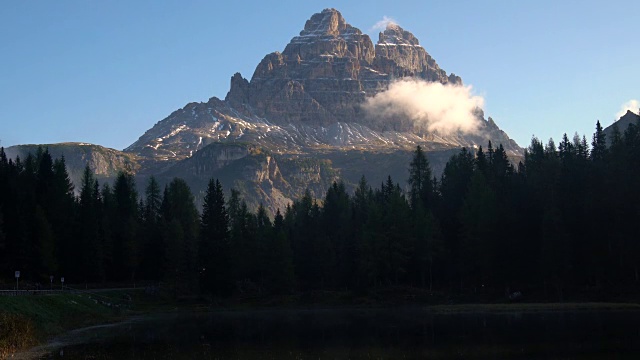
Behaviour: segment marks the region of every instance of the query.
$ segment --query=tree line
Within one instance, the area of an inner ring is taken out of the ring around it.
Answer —
[[[406,286],[450,294],[498,294],[508,289],[520,289],[541,299],[559,300],[584,293],[604,297],[636,291],[640,280],[640,228],[637,221],[640,214],[640,126],[631,124],[623,133],[614,128],[612,138],[607,140],[599,121],[592,139],[564,136],[558,145],[551,139],[546,145],[534,137],[517,166],[512,165],[503,146],[461,150],[449,160],[440,179],[434,176],[425,153],[419,146],[414,151],[406,182],[396,182],[390,177],[376,188],[363,177],[352,193],[341,183],[333,183],[323,199],[314,200],[308,192],[271,218],[262,205],[253,213],[233,188],[227,200],[220,182],[212,178],[207,187],[201,212],[196,208],[194,197],[184,180],[176,178],[162,189],[156,179],[150,177],[143,194],[138,194],[132,174],[120,173],[112,184],[99,184],[89,167],[85,169],[77,196],[69,179],[64,158],[53,159],[46,148],[23,159],[10,160],[0,148],[0,278],[9,279],[15,269],[35,280],[62,273],[73,283],[148,281],[160,282],[180,293],[201,293],[222,296],[237,294],[280,294],[318,290],[346,290],[361,293],[385,287]]]

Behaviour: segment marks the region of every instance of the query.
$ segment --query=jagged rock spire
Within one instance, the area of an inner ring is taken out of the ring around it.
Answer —
[[[304,28],[300,33],[300,36],[310,36],[325,35],[338,36],[342,33],[353,31],[353,27],[347,23],[341,13],[335,9],[331,8],[328,8],[319,13],[314,14],[310,19],[306,21]]]
[[[293,37],[282,52],[274,52],[265,56],[256,69],[248,86],[241,78],[233,76],[232,87],[226,100],[236,108],[241,108],[240,104],[246,104],[261,117],[268,118],[277,123],[299,122],[325,125],[337,122],[360,122],[365,115],[359,108],[366,98],[386,89],[391,82],[401,77],[413,77],[429,81],[445,83],[461,83],[460,77],[448,75],[425,50],[414,35],[395,24],[390,24],[383,33],[375,46],[369,36],[347,22],[338,10],[330,8],[314,14],[306,21],[303,29],[298,36]]]
[[[410,32],[405,30],[398,25],[394,23],[389,23],[387,27],[384,32],[379,32],[379,39],[378,44],[408,45],[418,46],[419,42],[417,38]]]

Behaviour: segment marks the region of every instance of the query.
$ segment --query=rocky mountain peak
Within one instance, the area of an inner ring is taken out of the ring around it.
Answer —
[[[298,36],[293,37],[282,52],[276,51],[266,55],[256,68],[249,83],[238,74],[231,79],[231,89],[225,100],[236,110],[248,116],[253,114],[277,124],[301,123],[324,126],[340,122],[350,123],[367,122],[366,115],[360,106],[367,98],[387,89],[390,83],[399,78],[412,77],[433,82],[461,84],[461,79],[453,74],[448,75],[425,50],[414,35],[396,24],[391,24],[380,34],[378,43],[374,45],[370,37],[348,23],[339,11],[331,8],[312,15],[305,23],[304,28]]]
[[[300,36],[338,36],[343,33],[348,33],[356,31],[360,32],[347,23],[341,13],[335,9],[331,8],[326,8],[322,12],[314,14],[310,19],[306,21],[304,29],[300,32]]]
[[[348,24],[341,14],[336,9],[327,9],[313,15],[306,22],[304,27],[299,36],[294,37],[282,52],[283,60],[288,65],[302,65],[303,61],[330,62],[335,59],[352,59],[370,64],[375,54],[373,43],[368,35],[364,34],[358,29]]]
[[[379,39],[378,44],[395,45],[402,45],[419,46],[419,42],[417,38],[410,32],[405,30],[398,25],[394,23],[389,23],[387,27],[384,32],[379,32]]]
[[[395,24],[389,24],[379,36],[379,41],[374,45],[369,36],[349,24],[338,10],[326,9],[309,17],[298,37],[294,36],[282,52],[276,51],[266,55],[257,66],[250,81],[237,73],[230,78],[230,89],[223,101],[213,97],[208,103],[191,104],[173,113],[126,150],[142,154],[152,154],[163,161],[190,157],[211,142],[250,142],[280,153],[299,153],[309,149],[348,148],[352,149],[411,148],[418,143],[439,141],[447,146],[468,146],[486,141],[457,134],[436,139],[440,135],[415,133],[411,126],[393,127],[376,121],[362,106],[370,98],[387,90],[395,80],[407,77],[428,82],[461,84],[461,79],[453,74],[447,74],[426,51],[412,33]],[[389,130],[407,132],[399,141]],[[499,132],[498,128],[487,121],[487,131]],[[511,140],[501,134],[497,134],[505,139],[504,143]],[[484,119],[483,114],[477,114],[478,119]]]
[[[232,76],[230,84],[230,89],[225,99],[227,101],[234,101],[240,104],[248,102],[249,90],[250,85],[248,81],[244,78],[243,78],[241,74],[237,72]]]
[[[363,107],[367,100],[387,90],[398,79],[406,77],[427,82],[461,84],[460,78],[441,69],[412,33],[392,23],[380,35],[375,45],[368,36],[349,24],[336,9],[326,9],[308,18],[299,36],[294,36],[282,52],[276,51],[266,55],[257,66],[250,81],[237,72],[230,79],[230,88],[224,100],[213,97],[206,102],[190,103],[158,122],[122,153],[100,149],[91,149],[91,159],[84,144],[64,145],[65,155],[75,171],[70,174],[79,180],[87,161],[103,177],[113,177],[120,169],[132,172],[144,179],[152,174],[165,183],[177,176],[186,178],[195,194],[202,194],[209,179],[215,177],[224,182],[226,188],[238,186],[249,203],[256,207],[261,203],[271,210],[283,209],[290,200],[299,197],[308,189],[320,196],[338,177],[354,185],[364,175],[374,183],[384,180],[390,174],[395,180],[406,176],[406,167],[416,146],[420,145],[432,155],[435,173],[441,172],[448,158],[461,147],[474,148],[490,140],[495,144],[503,144],[510,156],[522,157],[522,149],[502,131],[492,119],[483,122],[478,134],[426,132],[398,122],[402,126],[376,121]],[[475,115],[482,121],[485,115],[479,110]]]
[[[608,145],[610,145],[613,139],[614,132],[614,128],[617,128],[617,131],[622,135],[631,124],[637,125],[640,121],[640,115],[636,114],[628,109],[627,112],[612,124],[604,129],[604,131]]]

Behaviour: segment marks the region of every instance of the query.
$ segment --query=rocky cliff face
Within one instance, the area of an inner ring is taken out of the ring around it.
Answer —
[[[453,74],[447,74],[425,50],[414,35],[394,24],[379,34],[378,44],[374,45],[368,35],[348,24],[336,9],[326,9],[308,19],[301,33],[292,39],[282,52],[269,53],[258,65],[250,81],[237,74],[232,76],[230,89],[224,101],[214,98],[205,103],[191,103],[162,120],[125,150],[146,157],[151,157],[161,162],[170,162],[187,158],[211,142],[251,143],[277,154],[299,154],[331,150],[357,150],[386,151],[392,149],[410,150],[419,144],[431,151],[444,150],[463,146],[472,147],[486,144],[490,139],[495,143],[502,143],[512,156],[522,156],[522,149],[491,121],[485,120],[480,111],[478,117],[481,129],[477,134],[452,133],[446,134],[415,132],[410,128],[390,127],[368,118],[361,105],[366,99],[388,89],[390,83],[398,78],[407,77],[446,84],[462,84],[461,78]]]
[[[628,110],[622,117],[606,128],[603,131],[606,136],[606,140],[608,145],[610,145],[614,134],[614,128],[617,128],[621,135],[626,131],[630,124],[636,125],[640,123],[640,116]]]
[[[110,179],[116,176],[119,171],[122,171],[136,174],[141,168],[142,158],[136,155],[96,145],[84,143],[58,143],[60,144],[36,145],[19,145],[10,147],[6,149],[7,156],[14,159],[18,156],[23,159],[30,153],[35,155],[40,146],[48,148],[49,152],[54,159],[64,156],[70,178],[74,184],[80,184],[83,172],[87,164],[92,170],[98,179]]]
[[[452,74],[448,76],[418,42],[416,36],[396,25],[391,25],[379,35],[379,42],[374,46],[369,36],[347,23],[336,9],[326,9],[308,19],[301,33],[292,39],[282,53],[276,52],[267,55],[257,67],[250,82],[234,76],[230,90],[225,100],[233,106],[241,107],[248,104],[258,116],[267,118],[278,124],[301,123],[325,126],[338,122],[364,122],[366,115],[359,107],[366,98],[386,89],[392,80],[404,77],[415,77],[431,81],[460,84],[462,79]]]
[[[408,78],[443,84],[462,85],[461,77],[445,72],[427,52],[412,33],[396,25],[391,25],[379,35],[375,45],[367,34],[349,24],[336,9],[326,9],[307,20],[302,31],[289,42],[282,52],[270,53],[258,64],[250,81],[237,74],[233,75],[229,92],[223,101],[215,97],[204,103],[190,103],[157,123],[122,153],[114,153],[104,160],[80,157],[100,173],[112,174],[121,169],[137,173],[142,185],[151,174],[167,182],[176,176],[187,179],[198,198],[211,177],[221,178],[226,189],[239,188],[252,205],[262,203],[271,210],[282,209],[289,201],[302,195],[307,188],[317,197],[321,197],[333,180],[342,179],[355,183],[364,173],[373,184],[383,181],[389,173],[397,181],[404,183],[411,151],[420,144],[428,153],[437,174],[451,154],[464,146],[470,148],[485,146],[490,139],[495,144],[503,144],[509,155],[515,158],[522,156],[522,149],[477,108],[478,131],[472,134],[459,132],[441,133],[414,130],[412,126],[393,126],[375,121],[363,109],[363,104],[372,97],[386,90],[397,79]],[[77,145],[76,153],[80,154],[82,147]]]

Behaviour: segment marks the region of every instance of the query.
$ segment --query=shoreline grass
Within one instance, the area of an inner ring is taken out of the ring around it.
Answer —
[[[103,305],[89,295],[85,294],[58,294],[52,295],[0,296],[0,358],[5,358],[16,352],[39,344],[54,336],[76,328],[121,320],[126,316],[124,310]]]
[[[52,338],[78,328],[117,322],[136,316],[178,312],[204,312],[224,310],[243,311],[274,309],[292,310],[317,309],[377,309],[410,307],[419,308],[431,313],[440,315],[474,313],[508,313],[521,312],[526,313],[572,311],[640,311],[640,304],[634,303],[600,302],[532,303],[482,303],[428,304],[420,301],[410,302],[384,301],[351,297],[346,294],[332,292],[328,295],[314,296],[310,299],[298,296],[288,296],[254,299],[232,299],[222,302],[179,302],[166,294],[147,296],[141,291],[131,291],[116,290],[98,294],[88,293],[0,297],[0,359],[8,357],[17,352],[43,344]],[[114,303],[125,299],[121,304]]]

